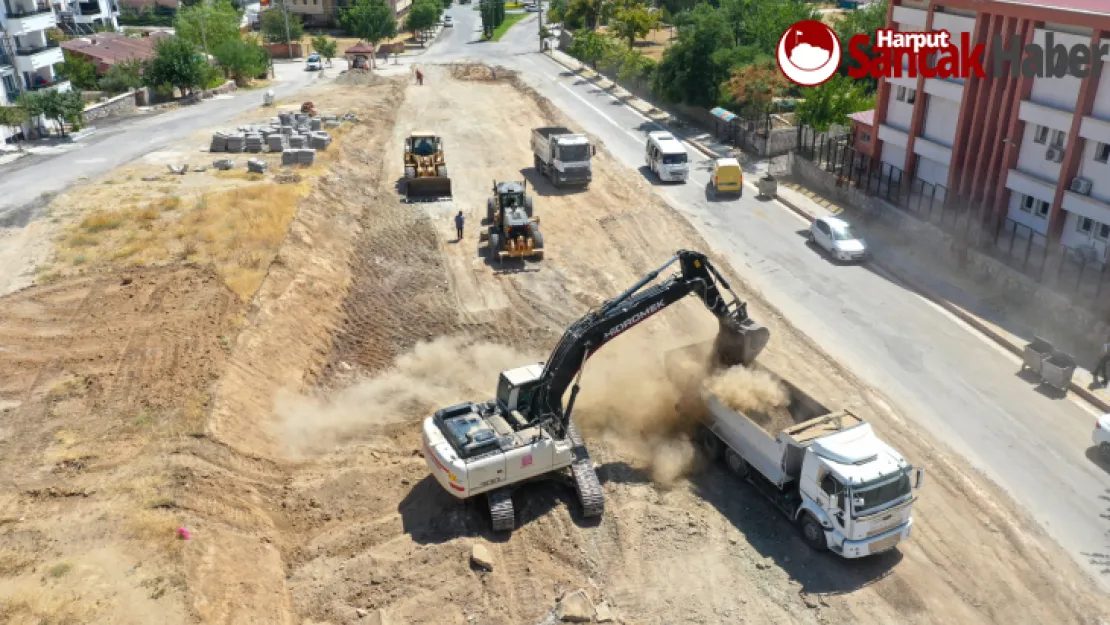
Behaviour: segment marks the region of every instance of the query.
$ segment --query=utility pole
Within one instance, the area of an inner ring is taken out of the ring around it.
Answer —
[[[544,36],[543,15],[543,0],[536,0],[538,12],[537,11],[540,45],[540,52],[544,52],[544,44],[545,40]]]
[[[285,31],[287,40],[288,52],[288,57],[291,61],[293,58],[293,51],[291,38],[290,34],[288,9],[287,4],[287,0],[281,0],[282,8],[284,17]]]
[[[199,25],[202,37],[202,42],[205,53],[205,62],[209,62],[209,51],[206,40],[205,26],[206,16],[205,12],[208,6],[208,2],[206,0],[201,6],[201,11],[199,14]]]

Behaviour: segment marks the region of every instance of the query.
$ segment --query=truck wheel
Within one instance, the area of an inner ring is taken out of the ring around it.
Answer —
[[[723,445],[720,439],[708,428],[702,427],[700,437],[701,446],[704,452],[711,462],[715,462],[720,459],[723,449]]]
[[[725,449],[725,460],[728,467],[731,472],[740,477],[746,477],[748,474],[748,464],[737,452],[730,448]]]
[[[437,166],[437,176],[446,178],[448,175],[448,171],[447,166]]]
[[[537,155],[534,155],[534,168],[536,172],[542,175],[543,173],[543,168],[542,163],[540,159]]]
[[[494,219],[494,199],[490,197],[487,201],[487,224],[492,224]]]
[[[823,527],[809,512],[803,514],[801,521],[801,529],[803,538],[810,547],[818,551],[828,551],[827,539]]]
[[[533,198],[529,196],[524,198],[524,207],[527,215],[530,219],[533,215]]]
[[[1104,443],[1099,444],[1099,451],[1101,459],[1105,462],[1110,462],[1110,443]]]
[[[489,237],[488,248],[488,257],[491,262],[499,262],[500,238],[499,234],[495,233],[491,233]]]
[[[541,232],[535,231],[533,234],[534,256],[535,260],[542,260],[544,252],[543,243],[543,236]]]
[[[410,179],[415,178],[416,174],[415,167],[405,167],[404,171],[404,175],[406,179]]]

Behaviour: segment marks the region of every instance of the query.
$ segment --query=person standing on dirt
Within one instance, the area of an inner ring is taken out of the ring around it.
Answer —
[[[461,241],[463,237],[464,221],[463,211],[459,211],[455,218],[455,223],[457,231],[457,241]]]
[[[1094,372],[1094,381],[1096,385],[1106,386],[1108,382],[1107,368],[1110,363],[1110,337],[1108,337],[1102,346],[1100,356]],[[1101,374],[1102,381],[1098,382]]]
[[[417,78],[418,85],[422,85],[423,83],[423,76],[422,72],[419,69],[415,70],[416,80]]]

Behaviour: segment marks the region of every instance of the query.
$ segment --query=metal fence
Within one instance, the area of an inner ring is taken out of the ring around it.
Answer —
[[[807,160],[828,173],[830,182],[839,188],[886,200],[888,204],[938,228],[1060,293],[1079,298],[1097,306],[1110,304],[1109,270],[1103,253],[1090,247],[1074,248],[1052,241],[1041,233],[1002,214],[996,214],[986,201],[974,201],[951,192],[944,186],[906,175],[900,168],[874,159],[856,149],[849,133],[822,133],[808,127],[798,127],[798,148],[793,155]],[[857,205],[864,219],[880,218],[874,211],[889,210],[880,202],[862,202]]]

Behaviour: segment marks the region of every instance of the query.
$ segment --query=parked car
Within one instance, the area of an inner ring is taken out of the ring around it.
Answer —
[[[1106,462],[1110,462],[1110,414],[1106,414],[1099,417],[1096,421],[1095,428],[1092,434],[1093,443],[1097,446],[1100,458]]]
[[[713,161],[710,184],[715,195],[732,195],[741,196],[743,185],[743,172],[740,164],[736,158],[718,158]]]
[[[531,4],[529,5],[525,5],[524,10],[527,12],[539,12],[540,10],[539,6],[535,4]]]
[[[321,56],[318,54],[313,54],[308,57],[306,64],[306,70],[311,71],[317,71],[322,70],[323,66]]]
[[[869,258],[870,254],[865,242],[846,221],[840,218],[829,216],[815,219],[808,232],[808,240],[828,252],[836,261],[862,261]]]
[[[451,16],[445,16],[443,19],[443,23],[444,27],[452,27],[453,25],[453,21]]]

